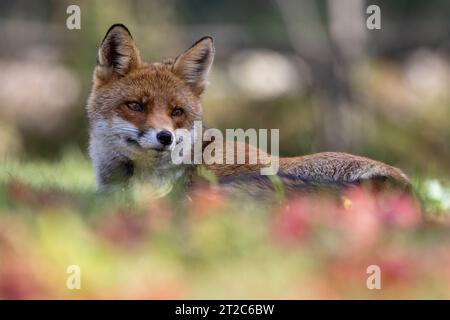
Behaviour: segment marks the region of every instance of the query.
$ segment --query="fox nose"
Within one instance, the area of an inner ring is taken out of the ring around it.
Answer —
[[[173,138],[173,136],[171,132],[166,130],[161,130],[163,131],[158,132],[156,136],[157,139],[161,144],[166,146],[172,144]]]

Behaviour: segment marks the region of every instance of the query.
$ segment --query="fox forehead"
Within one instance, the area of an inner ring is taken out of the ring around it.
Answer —
[[[108,83],[97,86],[93,91],[94,95],[99,99],[115,100],[126,99],[147,99],[180,100],[188,102],[198,103],[198,98],[183,81],[171,72],[169,67],[159,63],[147,64],[123,77],[117,79]]]
[[[106,83],[101,84],[94,87],[88,103],[88,112],[92,115],[101,115],[105,117],[110,118],[116,115],[120,115],[115,112],[117,107],[129,101],[135,101],[151,106],[162,113],[165,109],[176,105],[184,108],[189,120],[195,120],[201,118],[201,107],[199,98],[184,81],[178,78],[171,70],[171,62],[160,63],[144,64],[139,68],[131,72],[125,76]]]

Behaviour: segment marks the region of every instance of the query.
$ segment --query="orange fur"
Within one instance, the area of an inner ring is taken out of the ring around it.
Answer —
[[[175,59],[169,59],[159,63],[147,63],[142,61],[138,50],[128,30],[123,25],[115,25],[110,28],[99,50],[92,89],[88,102],[87,109],[91,127],[91,154],[100,187],[109,183],[117,176],[122,179],[134,169],[136,154],[135,150],[129,151],[125,141],[121,144],[113,139],[120,139],[131,131],[138,136],[152,130],[167,130],[171,132],[179,128],[191,129],[195,120],[202,120],[202,107],[200,103],[200,96],[206,86],[206,79],[214,57],[214,48],[212,38],[204,37]],[[246,155],[244,164],[226,164],[225,158],[222,164],[212,164],[205,166],[220,178],[224,178],[250,174],[258,174],[261,168],[267,166],[268,159],[278,160],[280,165],[280,174],[301,182],[348,183],[385,178],[403,186],[410,185],[407,176],[399,169],[371,159],[344,153],[328,152],[289,158],[277,158],[249,145],[245,145]],[[236,149],[240,143],[231,141],[213,141],[210,146]],[[143,169],[150,171],[156,171],[156,175],[165,176],[165,172],[152,162]],[[139,113],[128,108],[129,101],[138,103],[142,108]],[[183,115],[174,116],[172,111],[178,107],[183,109]],[[258,162],[254,164],[249,163],[250,155],[256,155]],[[108,130],[113,131],[123,127],[121,132],[110,134]]]

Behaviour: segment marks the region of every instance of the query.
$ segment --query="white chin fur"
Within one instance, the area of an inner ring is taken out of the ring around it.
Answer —
[[[175,142],[170,147],[163,151],[153,150],[163,147],[156,139],[156,130],[149,130],[143,135],[139,137],[139,130],[132,124],[118,117],[114,117],[112,120],[102,119],[97,119],[91,123],[90,142],[90,154],[97,177],[97,182],[100,188],[102,187],[102,180],[100,174],[104,168],[111,164],[111,161],[117,161],[122,158],[133,160],[135,167],[135,175],[138,180],[154,180],[155,177],[159,179],[162,177],[160,170],[181,170],[183,168],[172,163],[171,152],[175,145]],[[128,138],[137,141],[134,144],[126,141]]]

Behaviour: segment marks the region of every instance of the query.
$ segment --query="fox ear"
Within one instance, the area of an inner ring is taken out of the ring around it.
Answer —
[[[115,76],[120,77],[125,75],[132,70],[140,65],[141,61],[139,52],[129,31],[123,24],[115,24],[108,30],[103,40],[97,56],[97,63],[95,71],[95,76],[97,80],[103,81],[107,81]]]
[[[213,42],[213,38],[208,36],[209,37],[204,37],[197,41],[192,47],[176,58],[173,68],[173,72],[185,81],[193,90],[197,94],[201,94],[203,91],[207,83],[207,77],[210,69],[213,62],[215,51]]]

